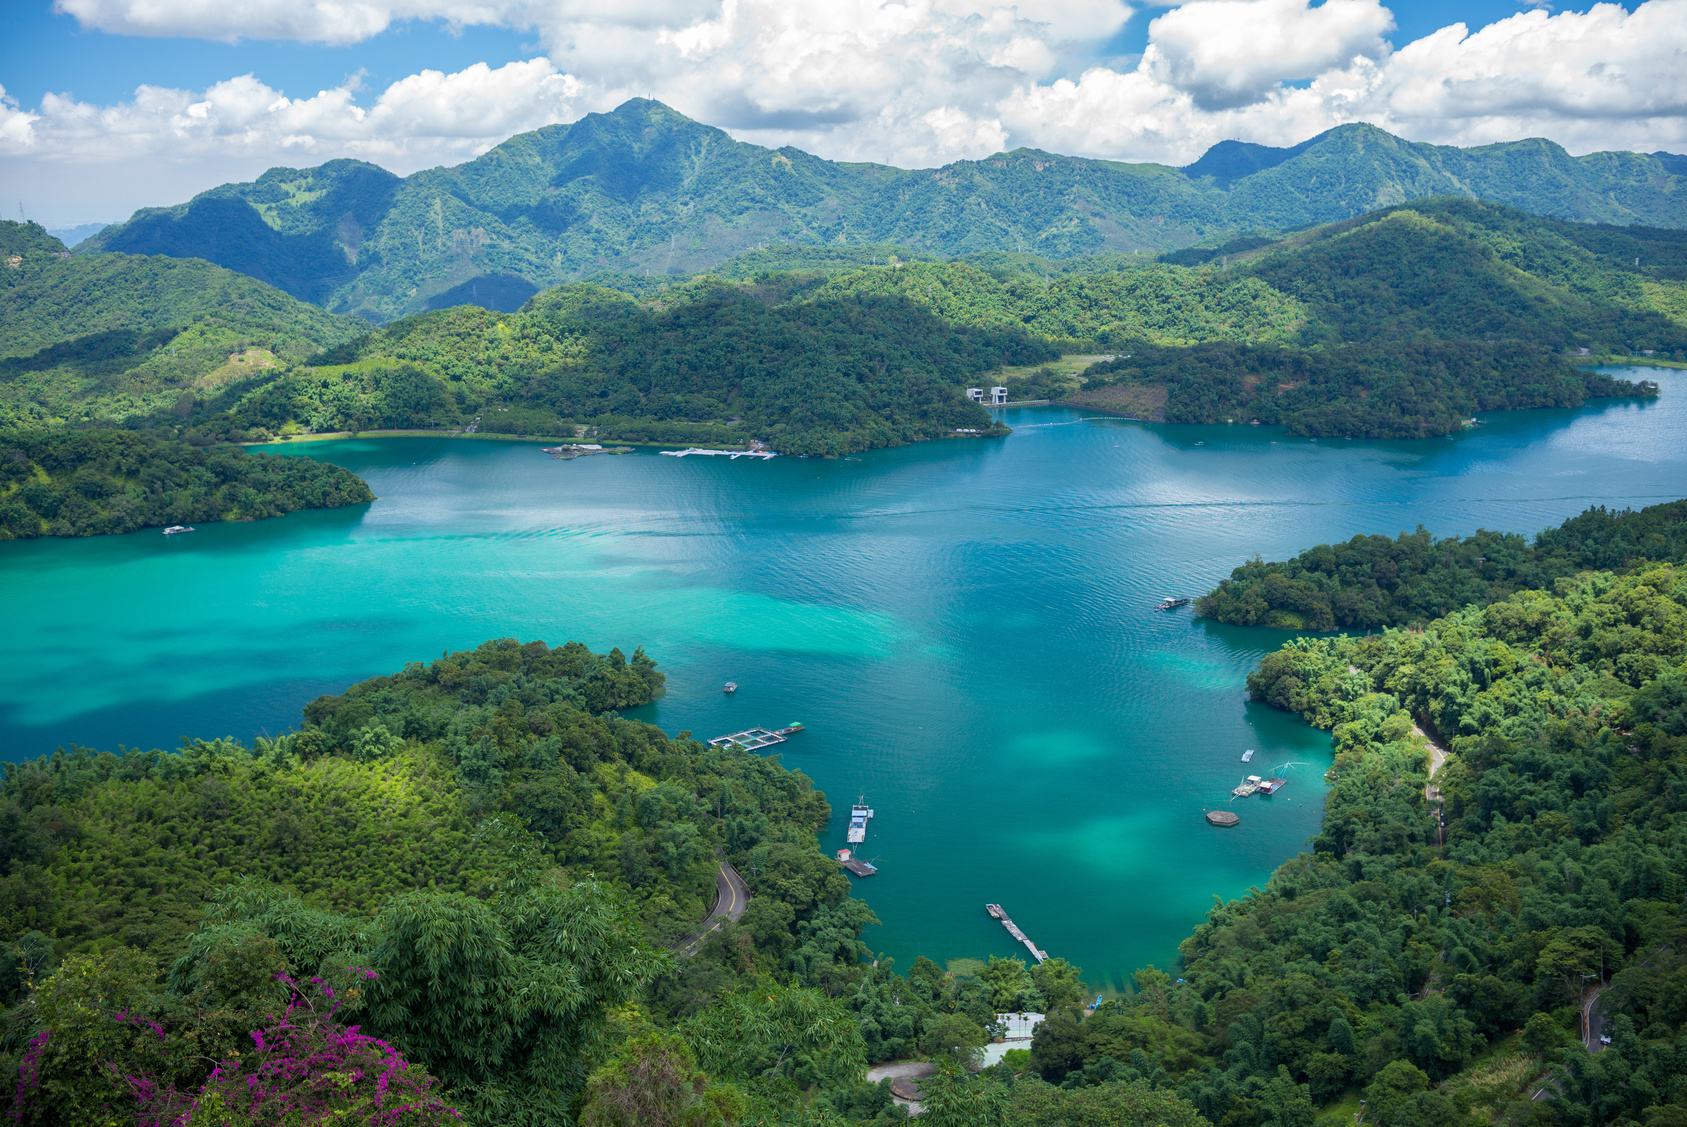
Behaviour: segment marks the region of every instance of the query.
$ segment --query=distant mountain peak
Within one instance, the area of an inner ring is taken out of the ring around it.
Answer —
[[[829,160],[788,147],[775,150],[745,142],[654,99],[632,97],[613,109],[512,137],[473,161],[399,178],[364,162],[341,160],[304,170],[272,169],[254,183],[221,185],[183,205],[140,213],[78,248],[201,257],[272,283],[302,299],[381,321],[468,294],[471,301],[511,290],[515,276],[540,289],[607,271],[661,278],[701,271],[766,244],[860,247],[892,244],[937,257],[999,251],[1058,258],[1105,253],[1152,254],[1340,220],[1432,195],[1455,194],[1502,202],[1535,212],[1589,221],[1687,226],[1687,179],[1679,160],[1624,153],[1575,158],[1539,139],[1473,150],[1406,141],[1370,124],[1349,122],[1288,148],[1224,140],[1186,168],[1072,157],[1028,147],[924,170]]]

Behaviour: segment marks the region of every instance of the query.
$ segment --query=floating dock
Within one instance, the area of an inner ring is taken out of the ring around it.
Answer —
[[[864,842],[867,828],[867,822],[874,817],[874,811],[865,805],[864,795],[852,809],[846,839],[851,844],[860,844]]]
[[[1206,820],[1213,825],[1223,827],[1231,827],[1237,825],[1240,819],[1236,814],[1228,811],[1211,811],[1206,814]]]
[[[804,730],[803,725],[798,722],[778,730],[771,730],[764,727],[757,727],[711,739],[707,741],[710,746],[724,747],[736,744],[748,751],[753,751],[784,742],[792,735]]]
[[[1040,966],[1048,957],[1047,953],[1037,948],[1034,944],[1015,924],[999,904],[985,904],[986,910],[994,918],[998,919],[1014,939],[1024,944]]]
[[[740,451],[698,448],[690,448],[682,450],[668,450],[660,451],[664,456],[683,457],[693,455],[718,456],[725,456],[732,460],[741,457],[756,458],[765,460],[778,456],[775,451],[765,450],[754,450]]]
[[[854,857],[849,849],[838,850],[837,859],[844,868],[858,877],[865,877],[873,875],[877,872],[876,866],[870,862]]]

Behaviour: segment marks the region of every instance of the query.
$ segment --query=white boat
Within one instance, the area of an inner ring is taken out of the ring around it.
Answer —
[[[1255,753],[1254,749],[1247,749],[1241,757],[1241,761],[1245,763],[1251,761]]]
[[[736,683],[730,681],[725,683],[723,691],[728,694],[735,693],[738,687]]]
[[[173,525],[163,529],[163,535],[169,536],[184,533],[193,532],[197,530],[191,526]]]

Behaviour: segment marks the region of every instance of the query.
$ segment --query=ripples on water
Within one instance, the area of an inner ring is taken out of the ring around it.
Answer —
[[[862,461],[670,459],[647,454],[553,462],[529,444],[398,439],[277,447],[335,460],[365,475],[381,499],[367,508],[205,528],[191,537],[134,536],[0,545],[0,607],[20,660],[0,689],[0,746],[14,759],[63,744],[174,746],[177,736],[285,730],[311,696],[497,635],[649,648],[669,675],[669,693],[638,716],[707,737],[753,724],[807,723],[784,757],[826,789],[836,812],[821,845],[840,847],[844,807],[864,791],[877,811],[866,849],[881,871],[859,888],[884,921],[867,939],[899,959],[1017,953],[981,905],[1000,900],[1041,947],[1079,963],[1099,987],[1150,961],[1165,965],[1211,901],[1259,883],[1316,828],[1328,739],[1282,715],[1244,702],[1245,673],[1282,637],[1149,610],[1162,594],[1198,594],[1256,551],[1272,559],[1333,538],[1426,526],[1439,535],[1488,528],[1533,532],[1594,504],[1645,505],[1687,494],[1687,378],[1646,372],[1665,386],[1660,402],[1492,416],[1484,428],[1449,442],[1303,441],[1266,427],[1168,427],[1081,418],[1060,408],[1013,410],[1011,439],[929,444],[865,455]],[[1279,798],[1246,800],[1236,830],[1211,830],[1200,817],[1244,774],[1287,761],[1302,763]]]

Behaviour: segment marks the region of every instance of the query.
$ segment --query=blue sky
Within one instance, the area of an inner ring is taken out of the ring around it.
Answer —
[[[469,159],[516,132],[610,108],[632,95],[649,94],[752,143],[794,145],[827,157],[928,166],[1023,145],[1118,159],[1186,163],[1219,139],[1290,145],[1343,121],[1365,120],[1412,139],[1466,145],[1546,135],[1577,154],[1600,148],[1685,149],[1687,0],[1538,9],[1509,0],[1199,0],[1156,8],[1104,0],[830,0],[825,6],[762,0],[345,0],[329,8],[297,0],[241,0],[218,7],[188,0],[15,0],[0,8],[0,199],[23,199],[32,212],[58,224],[111,219],[280,164],[309,165],[340,155],[372,160],[400,172]],[[394,11],[429,13],[433,18],[395,18]]]

